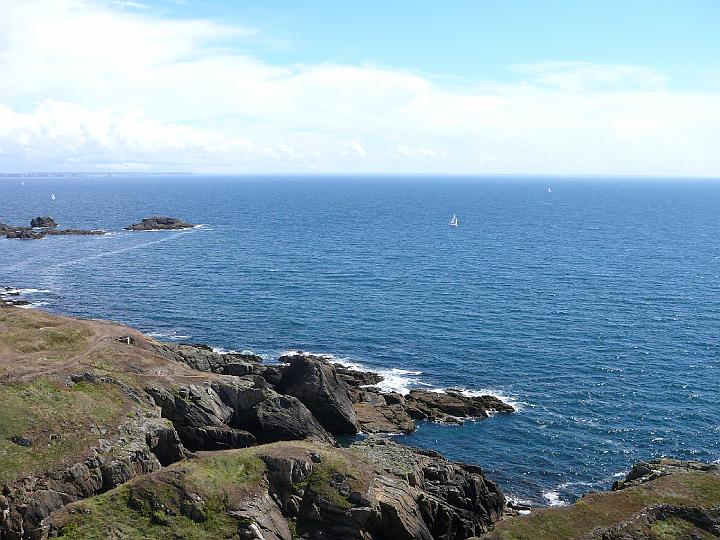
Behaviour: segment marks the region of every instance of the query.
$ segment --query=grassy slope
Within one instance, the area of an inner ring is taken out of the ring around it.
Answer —
[[[105,494],[75,504],[58,516],[62,524],[60,538],[72,539],[101,540],[111,539],[138,540],[149,538],[168,539],[207,540],[221,538],[231,538],[237,533],[238,521],[227,514],[259,484],[264,470],[264,463],[252,453],[241,452],[215,455],[188,461],[152,475],[141,477]]]
[[[43,377],[26,383],[16,383],[0,386],[0,402],[2,409],[0,416],[0,484],[31,474],[37,475],[81,460],[90,448],[97,445],[100,434],[99,429],[107,430],[108,437],[123,419],[127,409],[126,399],[117,387],[105,384],[91,384],[83,382],[67,387]],[[32,440],[32,446],[20,446],[12,442],[12,437],[26,437]]]
[[[581,538],[597,528],[611,527],[629,520],[649,506],[664,504],[710,508],[720,505],[720,477],[709,473],[692,471],[663,477],[636,487],[614,492],[597,493],[586,496],[575,504],[567,507],[542,509],[529,516],[512,518],[498,524],[494,532],[485,537],[495,540],[557,540]],[[687,522],[675,519],[656,523],[650,529],[658,540],[666,538],[682,538],[682,532],[694,530]]]
[[[60,538],[93,540],[110,539],[140,540],[145,538],[203,540],[234,537],[243,518],[230,515],[233,511],[242,507],[242,501],[253,497],[255,490],[263,482],[265,466],[259,455],[291,456],[296,455],[306,457],[309,450],[318,451],[322,456],[322,463],[317,465],[303,486],[313,491],[341,508],[349,508],[352,504],[333,488],[332,476],[339,474],[348,479],[353,487],[361,488],[368,476],[358,471],[355,455],[345,450],[300,441],[277,443],[244,449],[212,453],[202,453],[199,457],[173,465],[159,472],[139,478],[109,492],[72,505],[60,512],[54,519],[60,530]]]

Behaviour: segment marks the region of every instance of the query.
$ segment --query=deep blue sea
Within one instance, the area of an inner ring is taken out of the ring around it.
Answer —
[[[51,311],[121,321],[162,338],[207,343],[220,348],[255,351],[271,358],[290,348],[323,353],[385,373],[388,387],[461,388],[506,396],[520,411],[459,427],[422,423],[415,434],[400,438],[405,443],[436,448],[450,458],[477,463],[511,495],[540,504],[568,503],[589,490],[606,488],[634,461],[663,455],[706,460],[720,459],[720,277],[720,181],[504,178],[296,177],[38,178],[0,178],[0,221],[26,225],[34,215],[52,215],[63,227],[104,228],[113,232],[103,237],[53,237],[40,241],[0,240],[0,284],[36,290],[27,296]],[[202,224],[200,228],[178,232],[123,232],[124,226],[154,214],[166,214]],[[460,228],[447,226],[452,213],[459,215]]]

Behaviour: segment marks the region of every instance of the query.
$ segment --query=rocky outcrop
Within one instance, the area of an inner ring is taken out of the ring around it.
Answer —
[[[612,491],[588,493],[575,504],[563,507],[535,509],[528,515],[507,518],[497,523],[495,529],[481,538],[489,540],[503,540],[509,538],[517,540],[696,540],[720,537],[720,466],[701,462],[660,459],[635,464],[624,480],[616,483]]]
[[[9,450],[25,460],[22,470],[5,469],[0,501],[0,540],[43,540],[49,535],[71,531],[78,538],[164,537],[183,538],[189,532],[213,526],[213,538],[317,539],[436,538],[452,540],[486,531],[504,510],[504,498],[479,468],[447,462],[439,454],[415,450],[375,438],[347,449],[336,448],[333,434],[353,434],[360,428],[365,431],[400,432],[415,429],[405,397],[368,386],[380,381],[377,374],[353,373],[312,355],[294,355],[282,358],[283,363],[264,365],[256,355],[221,354],[202,344],[161,344],[131,329],[102,321],[77,321],[34,310],[7,309],[3,314],[3,330],[23,329],[34,340],[49,326],[73,344],[71,350],[41,350],[30,358],[21,350],[3,349],[1,368],[17,370],[26,365],[20,388],[8,377],[0,381],[0,401],[10,395],[10,417],[24,420],[8,437]],[[52,395],[52,402],[72,404],[72,414],[43,410],[43,428],[37,428],[32,407]],[[3,288],[0,298],[16,299],[19,291]],[[49,365],[47,356],[56,353],[60,359]],[[100,528],[84,536],[84,526]],[[83,515],[94,518],[83,524]]]
[[[634,464],[629,472],[623,480],[616,481],[612,487],[613,491],[635,487],[664,476],[690,471],[696,471],[711,472],[720,474],[720,464],[716,463],[708,463],[697,461],[687,461],[664,458],[647,462],[643,461]]]
[[[435,392],[423,390],[413,390],[405,397],[407,413],[414,418],[443,422],[461,422],[463,418],[474,417],[484,418],[495,412],[514,412],[515,408],[492,395],[474,396],[468,396],[457,390],[449,389],[444,392]]]
[[[291,396],[282,396],[264,386],[262,379],[236,379],[229,381],[183,386],[171,388],[149,387],[147,391],[162,410],[162,416],[172,421],[185,446],[191,451],[242,448],[256,444],[285,440],[311,439],[326,442],[335,441],[302,402]]]
[[[348,385],[341,379],[331,365],[321,358],[302,354],[296,354],[280,357],[279,361],[288,364],[277,386],[278,392],[294,396],[304,403],[307,407],[325,428],[334,435],[349,434],[354,434],[358,432],[358,420],[350,398]]]
[[[228,375],[243,376],[261,372],[266,368],[261,364],[262,358],[256,355],[235,353],[222,354],[203,344],[163,344],[155,343],[150,345],[155,351],[172,360],[183,363],[196,370]]]
[[[52,217],[48,216],[42,216],[31,219],[31,227],[36,228],[50,228],[55,227],[58,225]]]
[[[205,454],[193,460],[150,475],[145,479],[102,496],[98,505],[92,501],[77,503],[54,516],[49,525],[53,533],[60,534],[69,529],[88,537],[95,533],[104,515],[123,536],[123,528],[131,526],[137,531],[147,526],[146,537],[183,537],[178,516],[200,525],[211,520],[219,527],[214,537],[290,540],[295,539],[371,540],[382,539],[459,540],[487,531],[503,512],[504,499],[495,486],[485,478],[481,470],[451,463],[436,454],[419,452],[396,444],[380,441],[344,449],[309,443],[283,443],[223,453],[221,460]],[[225,493],[220,508],[209,506],[206,475]],[[246,472],[240,485],[238,479],[215,473],[220,465],[223,471],[235,471],[241,465]],[[213,511],[226,518],[221,521],[213,517]],[[159,516],[154,509],[164,509]]]
[[[13,226],[0,223],[0,234],[9,239],[34,240],[42,239],[48,236],[66,236],[79,235],[83,236],[94,235],[102,235],[106,232],[102,230],[68,229],[54,229],[57,225],[53,219],[48,216],[35,218],[31,221],[32,227]]]
[[[179,219],[165,216],[152,216],[154,217],[144,218],[140,223],[136,223],[128,226],[126,230],[140,231],[147,230],[174,230],[191,228],[195,226],[195,225],[185,222]]]
[[[185,451],[171,426],[167,421],[156,418],[146,418],[126,423],[122,429],[125,437],[113,443],[108,441],[94,450],[94,455],[65,469],[38,477],[28,477],[5,487],[0,497],[0,538],[9,540],[42,539],[47,537],[47,526],[44,522],[53,512],[75,501],[90,497],[114,488],[140,475],[150,473],[185,457]]]

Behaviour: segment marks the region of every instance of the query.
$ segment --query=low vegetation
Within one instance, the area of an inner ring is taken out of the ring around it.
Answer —
[[[0,342],[13,351],[21,353],[31,353],[50,352],[59,359],[83,348],[91,334],[87,328],[79,324],[66,319],[58,319],[47,314],[30,311],[11,309],[2,309],[0,313],[0,324],[4,327],[0,334]]]
[[[234,537],[242,520],[231,516],[238,503],[260,482],[265,469],[264,463],[250,449],[202,457],[175,465],[157,474],[139,478],[105,494],[72,505],[62,512],[59,537],[67,539],[102,540],[112,539],[139,540],[148,538],[169,539],[205,540]]]
[[[489,540],[557,540],[582,538],[596,529],[609,528],[628,521],[649,507],[663,504],[684,507],[714,508],[720,505],[720,477],[703,472],[690,472],[665,476],[637,487],[613,492],[590,494],[573,505],[566,507],[543,509],[525,517],[512,518],[498,524],[495,531],[487,536]],[[689,534],[694,532],[698,538],[714,538],[686,521],[674,518],[653,523],[649,531],[653,540],[684,538],[683,534],[688,533],[687,539],[693,537]]]
[[[81,459],[88,449],[96,445],[103,431],[115,429],[128,410],[126,398],[118,388],[109,384],[81,382],[67,387],[44,377],[25,383],[13,383],[0,385],[0,403],[2,407],[0,418],[0,483],[9,482],[28,474],[38,475],[46,471],[53,470],[65,463],[73,463]],[[18,444],[19,439],[27,439],[26,446]]]

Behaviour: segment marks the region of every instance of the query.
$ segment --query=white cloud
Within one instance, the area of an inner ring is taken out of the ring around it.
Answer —
[[[396,150],[402,157],[409,158],[442,159],[448,157],[445,152],[426,147],[401,144],[396,146]]]
[[[530,77],[532,81],[569,91],[578,91],[602,88],[651,88],[663,86],[667,82],[668,77],[651,68],[645,66],[622,64],[595,64],[588,62],[544,62],[511,66],[512,71]]]
[[[359,156],[364,156],[368,153],[363,146],[363,145],[356,141],[353,141],[347,144],[347,148],[350,152],[355,154]]]
[[[145,168],[205,171],[290,171],[405,172],[690,174],[720,175],[720,92],[688,92],[669,89],[665,76],[648,67],[577,62],[546,62],[512,67],[521,80],[516,83],[488,83],[463,89],[447,89],[416,73],[370,65],[274,65],[241,53],[243,41],[256,38],[257,30],[202,20],[172,20],[151,10],[121,8],[89,0],[2,0],[0,7],[0,170]]]

